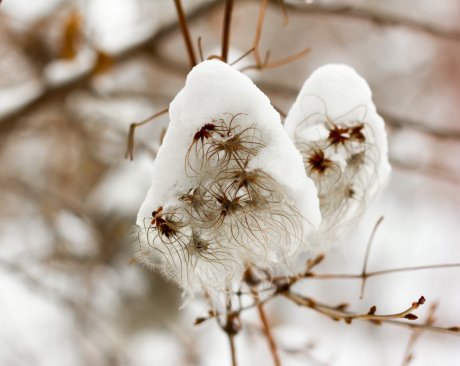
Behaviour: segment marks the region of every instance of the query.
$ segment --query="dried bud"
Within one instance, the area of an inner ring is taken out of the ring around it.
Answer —
[[[377,309],[375,305],[371,307],[368,312],[368,315],[373,315],[375,314]]]
[[[321,254],[320,254],[316,257],[312,259],[308,259],[307,262],[307,270],[309,271],[313,268],[318,265],[324,260],[325,256],[322,252]]]
[[[241,322],[238,314],[229,314],[227,318],[227,322],[223,328],[227,334],[231,335],[233,336],[238,334],[241,329]]]
[[[406,315],[405,314],[404,318],[410,320],[415,320],[419,318],[414,314],[410,313]]]
[[[263,278],[250,267],[248,267],[245,272],[244,277],[245,282],[246,282],[249,286],[254,287],[258,286],[263,280]]]
[[[337,310],[342,311],[346,310],[349,306],[349,304],[347,303],[342,303],[338,305],[334,308]]]
[[[425,300],[424,296],[421,296],[418,301],[419,306],[420,305],[423,305],[425,303],[426,299]]]

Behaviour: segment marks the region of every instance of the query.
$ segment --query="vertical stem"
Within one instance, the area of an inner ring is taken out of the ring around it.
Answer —
[[[222,51],[221,55],[224,62],[227,62],[228,60],[229,43],[230,37],[230,32],[231,20],[234,0],[226,0],[225,4],[224,17],[223,29],[222,40]]]
[[[261,0],[260,10],[259,11],[259,15],[257,23],[256,32],[253,45],[254,49],[254,56],[256,60],[257,65],[260,67],[262,63],[259,52],[259,46],[261,35],[263,24],[265,17],[266,9],[268,4],[268,0]]]
[[[195,53],[193,47],[189,31],[188,26],[184,13],[182,5],[181,0],[174,0],[175,5],[181,30],[187,51],[191,67],[193,67],[197,64],[196,59]]]
[[[222,329],[224,330],[227,335],[229,341],[231,356],[232,366],[238,366],[237,359],[237,355],[235,343],[235,335],[239,332],[240,328],[239,318],[238,315],[232,314],[232,302],[230,292],[230,287],[227,293],[226,305],[227,311],[226,322],[224,326],[221,325]]]
[[[263,326],[263,330],[268,342],[275,366],[281,366],[281,361],[279,355],[277,346],[273,337],[269,323],[266,314],[264,307],[263,309],[263,304],[259,303],[259,297],[256,291],[253,289],[253,295],[257,303],[257,308],[259,316]]]
[[[232,366],[238,366],[237,362],[236,353],[235,340],[233,335],[228,334],[228,339],[229,341],[231,354]]]

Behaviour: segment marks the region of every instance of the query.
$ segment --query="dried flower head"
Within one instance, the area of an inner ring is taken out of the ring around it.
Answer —
[[[383,120],[376,112],[367,83],[350,67],[342,65],[326,65],[315,71],[305,83],[286,120],[285,128],[301,153],[307,174],[313,179],[318,190],[322,219],[320,230],[320,240],[331,242],[345,234],[361,216],[364,210],[387,178],[390,170],[387,154],[387,144]]]
[[[143,262],[158,268],[169,278],[176,282],[186,291],[193,292],[203,289],[214,299],[241,282],[248,265],[271,269],[291,263],[299,249],[308,249],[309,239],[320,221],[317,193],[312,182],[306,177],[301,156],[283,130],[278,113],[271,106],[266,96],[261,93],[247,77],[220,61],[206,61],[194,68],[188,76],[186,85],[170,105],[170,125],[154,165],[154,182],[138,214],[139,236],[139,257]]]

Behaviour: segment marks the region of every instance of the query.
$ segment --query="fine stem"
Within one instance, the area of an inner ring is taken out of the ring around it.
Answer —
[[[226,62],[228,61],[228,57],[230,38],[230,32],[231,20],[234,0],[226,0],[225,4],[224,17],[223,29],[222,40],[222,61]]]
[[[196,60],[195,52],[193,47],[192,42],[184,12],[182,5],[181,0],[174,0],[178,17],[179,23],[185,44],[187,51],[191,67],[193,68],[197,63]]]
[[[281,363],[279,355],[278,348],[274,339],[266,313],[262,303],[259,302],[259,297],[257,292],[253,289],[253,296],[257,304],[257,310],[261,321],[263,326],[263,331],[267,339],[269,345],[270,351],[272,355],[275,366],[281,366]]]

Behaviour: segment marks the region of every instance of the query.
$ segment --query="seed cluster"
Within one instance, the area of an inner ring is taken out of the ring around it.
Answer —
[[[344,118],[334,121],[326,113],[319,116],[317,114],[313,123],[307,120],[297,126],[295,137],[295,142],[302,155],[306,172],[315,183],[320,201],[320,207],[323,220],[322,228],[332,233],[341,226],[346,225],[348,220],[358,216],[364,210],[367,199],[377,177],[378,150],[376,146],[372,128],[366,123],[355,118]],[[313,142],[302,137],[305,129],[314,129],[318,132]]]
[[[251,161],[266,145],[263,135],[247,114],[227,114],[205,123],[192,137],[184,159],[185,174],[195,183],[185,191],[176,193],[176,202],[166,207],[153,207],[152,217],[145,219],[143,234],[149,246],[148,250],[155,252],[160,259],[154,264],[185,289],[191,289],[199,287],[225,289],[235,280],[240,280],[249,264],[265,268],[285,262],[287,257],[301,245],[303,219],[282,188],[271,176],[260,169],[251,168]]]

